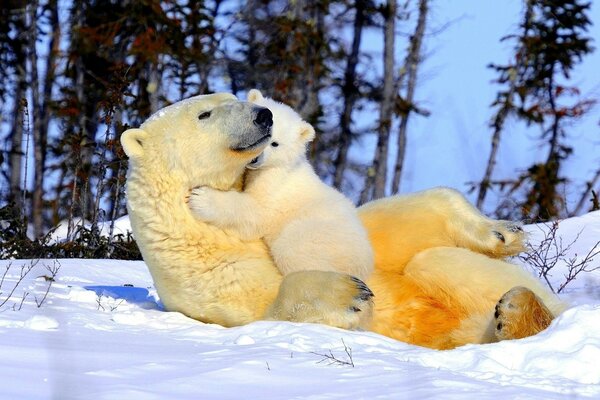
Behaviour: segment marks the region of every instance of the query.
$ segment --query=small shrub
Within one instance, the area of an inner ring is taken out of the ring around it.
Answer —
[[[111,238],[102,235],[97,226],[88,227],[81,225],[76,226],[70,240],[58,242],[51,239],[55,229],[51,230],[42,237],[37,239],[30,238],[27,234],[27,222],[20,211],[14,205],[10,204],[0,208],[0,224],[2,228],[0,232],[0,259],[82,258],[95,259],[101,258],[108,259],[141,260],[142,256],[137,245],[130,232],[125,235],[115,235]]]
[[[596,242],[588,252],[580,256],[576,253],[572,256],[569,255],[570,251],[579,238],[581,233],[580,231],[573,240],[567,243],[563,241],[562,237],[557,235],[559,224],[558,220],[543,224],[546,229],[540,228],[543,232],[544,236],[537,246],[527,242],[527,251],[519,257],[520,259],[534,270],[536,274],[545,281],[549,288],[555,293],[560,293],[582,273],[595,271],[600,269],[600,263],[594,263],[594,258],[600,255],[600,241]],[[551,279],[562,263],[564,266],[563,280],[553,283]]]

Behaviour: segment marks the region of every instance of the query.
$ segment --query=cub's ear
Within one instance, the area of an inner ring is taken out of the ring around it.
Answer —
[[[265,99],[261,92],[257,89],[252,89],[248,92],[247,97],[247,101],[250,102],[254,102]]]
[[[300,129],[300,136],[303,140],[303,141],[307,143],[312,141],[315,137],[315,131],[312,125],[304,121],[302,121]]]
[[[137,159],[142,157],[144,153],[144,143],[148,136],[147,132],[141,129],[129,129],[123,133],[121,137],[121,142],[124,150],[127,156],[132,159]]]

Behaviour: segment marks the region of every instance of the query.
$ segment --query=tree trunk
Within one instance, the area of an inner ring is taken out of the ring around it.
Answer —
[[[44,224],[43,215],[45,208],[43,201],[44,189],[44,172],[46,169],[46,164],[48,141],[48,130],[50,118],[50,113],[49,104],[52,100],[52,90],[54,86],[56,66],[56,57],[59,51],[60,39],[61,32],[59,24],[57,0],[50,0],[46,6],[50,14],[49,23],[48,27],[52,33],[48,46],[48,50],[42,96],[33,101],[34,109],[37,107],[37,111],[34,111],[34,134],[35,158],[36,162],[35,171],[35,185],[32,198],[34,231],[36,237],[40,237],[43,233]],[[37,62],[36,67],[32,69],[32,79],[34,82],[38,80],[37,73]],[[32,90],[39,92],[39,86],[32,84]],[[34,58],[38,57],[32,57],[32,63]],[[39,96],[39,93],[33,96]]]
[[[29,56],[31,98],[31,113],[33,120],[32,128],[34,163],[34,181],[32,195],[32,199],[31,220],[33,225],[34,237],[38,238],[42,236],[43,224],[43,177],[44,171],[43,164],[44,154],[42,146],[42,111],[40,100],[38,70],[38,62],[36,46],[37,38],[37,13],[39,1],[35,0],[28,4]]]
[[[568,217],[572,217],[577,215],[582,212],[584,207],[586,203],[586,200],[600,179],[600,169],[598,169],[592,179],[586,183],[586,188],[582,194],[573,212]]]
[[[351,50],[348,56],[344,76],[344,81],[342,89],[342,95],[344,99],[343,111],[340,116],[340,135],[338,141],[338,150],[336,158],[333,162],[334,172],[334,176],[333,185],[341,190],[345,171],[347,163],[347,155],[352,139],[352,133],[351,129],[352,119],[352,113],[355,104],[358,98],[358,89],[355,84],[357,67],[363,28],[365,23],[365,1],[361,0],[357,0],[355,7],[355,14],[353,30],[353,40]]]
[[[380,111],[380,117],[378,133],[378,139],[373,164],[374,174],[367,177],[366,191],[363,191],[365,197],[368,196],[372,185],[372,199],[380,198],[385,196],[386,185],[388,168],[387,164],[388,160],[389,140],[393,111],[395,91],[395,82],[394,77],[395,63],[394,59],[395,37],[396,1],[392,0],[387,2],[385,13],[384,38],[384,72],[383,93]]]
[[[398,80],[398,84],[401,88],[406,75],[408,80],[405,99],[406,103],[409,107],[401,117],[400,119],[398,135],[398,147],[392,183],[392,193],[398,193],[400,189],[403,169],[406,151],[408,119],[412,111],[411,107],[414,102],[414,95],[417,83],[417,77],[418,67],[421,61],[421,51],[422,43],[425,32],[428,10],[428,0],[419,0],[419,11],[417,23],[415,31],[410,40],[409,49],[401,75]]]
[[[511,82],[506,101],[496,115],[492,124],[494,130],[491,142],[491,149],[484,175],[480,183],[476,206],[481,210],[483,206],[487,191],[490,186],[492,176],[496,163],[497,153],[499,148],[501,136],[505,121],[513,107],[512,104],[512,98],[515,92],[515,88],[516,76]]]
[[[149,89],[147,90],[149,93],[149,116],[156,112],[159,108],[159,99],[161,94],[161,90],[160,75],[158,70],[159,66],[158,61],[155,63],[149,62],[149,75],[148,79]]]
[[[77,131],[81,140],[79,151],[80,158],[76,161],[81,165],[76,166],[74,173],[74,179],[78,181],[76,185],[73,186],[73,190],[79,190],[74,194],[74,198],[78,200],[82,219],[89,220],[92,218],[93,198],[91,191],[90,181],[92,174],[92,167],[95,148],[95,138],[97,127],[96,113],[97,99],[93,91],[86,92],[86,88],[91,86],[89,81],[86,78],[86,71],[87,67],[82,59],[81,55],[77,55],[74,62],[75,72],[76,97],[79,109],[79,114],[77,118]],[[85,13],[85,7],[87,7],[87,3],[82,1],[75,7],[73,31],[78,32],[82,27],[86,26]]]
[[[321,84],[320,71],[318,71],[324,67],[317,63],[313,57],[319,58],[318,54],[322,52],[321,45],[317,45],[309,44],[306,54],[302,62],[306,67],[304,79],[299,80],[296,90],[301,100],[299,109],[298,110],[301,115],[311,122],[315,120],[320,110],[319,92]],[[310,19],[314,21],[314,25],[313,29],[317,32],[317,36],[321,37],[325,36],[323,30],[324,24],[323,13],[320,7],[312,7],[309,14],[305,11],[303,19]]]
[[[257,35],[256,22],[253,10],[258,6],[258,0],[248,0],[244,9],[244,15],[247,22],[248,29],[246,33],[248,42],[247,49],[247,53],[245,61],[247,64],[245,78],[247,86],[247,90],[257,87],[258,80],[257,77],[256,67],[258,63],[260,55],[254,45],[257,41]],[[234,89],[234,95],[236,92]]]
[[[12,127],[10,137],[10,155],[9,157],[10,171],[9,183],[10,187],[9,201],[14,203],[17,208],[24,211],[24,200],[22,195],[26,188],[24,185],[22,173],[23,151],[23,132],[24,134],[23,123],[24,115],[23,111],[26,86],[26,76],[25,65],[17,66],[17,81],[15,89]]]
[[[527,61],[515,56],[516,59],[509,86],[504,102],[501,108],[495,116],[492,125],[494,131],[492,137],[491,149],[484,175],[480,183],[476,206],[481,210],[483,207],[484,201],[491,183],[492,174],[495,168],[498,149],[500,144],[502,130],[506,119],[513,108],[512,100],[515,94],[518,77],[516,75],[521,66],[517,63],[522,63]],[[522,25],[524,29],[522,36],[527,36],[533,11],[531,2],[527,1],[526,9]]]

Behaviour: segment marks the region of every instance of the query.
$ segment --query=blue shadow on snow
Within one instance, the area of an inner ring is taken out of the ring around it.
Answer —
[[[135,304],[144,309],[154,309],[164,311],[162,303],[149,293],[148,289],[130,286],[84,286],[86,290],[94,291],[99,296],[107,296],[118,300],[122,299],[131,304]]]

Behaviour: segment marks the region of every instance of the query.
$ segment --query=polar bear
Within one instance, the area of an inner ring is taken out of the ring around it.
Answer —
[[[258,90],[254,89],[248,93],[248,100],[252,103],[269,109],[273,114],[273,124],[271,142],[259,157],[248,166],[243,193],[234,190],[225,192],[207,187],[195,189],[190,198],[190,208],[195,215],[206,222],[228,230],[245,240],[264,239],[279,270],[285,275],[295,271],[318,270],[344,272],[365,281],[373,272],[373,252],[365,230],[351,201],[339,192],[321,181],[306,158],[306,145],[316,136],[313,127],[288,106],[265,97]]]
[[[486,219],[457,192],[441,188],[409,195],[395,196],[368,203],[358,210],[374,251],[375,269],[366,284],[346,274],[327,271],[300,271],[283,277],[271,259],[268,249],[262,241],[243,241],[232,233],[195,219],[187,203],[191,190],[201,185],[225,191],[233,187],[243,174],[247,165],[265,149],[270,137],[271,114],[260,107],[239,101],[232,95],[222,93],[192,98],[160,110],[139,128],[126,131],[121,140],[129,161],[127,188],[127,204],[134,234],[166,309],[181,312],[197,320],[229,326],[239,325],[266,318],[303,322],[317,322],[349,329],[367,329],[409,343],[439,349],[448,349],[470,343],[485,343],[528,336],[545,329],[567,306],[531,275],[503,259],[518,252],[522,245],[523,233],[514,224]],[[375,295],[373,305],[370,288]]]
[[[370,329],[378,333],[410,343],[438,349],[448,349],[470,343],[487,343],[530,336],[546,328],[554,318],[568,307],[536,278],[519,266],[506,262],[506,258],[517,254],[523,250],[525,236],[519,224],[508,221],[497,221],[485,217],[457,191],[449,188],[436,188],[406,195],[397,195],[369,202],[359,208],[359,215],[368,232],[375,256],[375,272],[367,282],[375,295],[373,322]]]
[[[327,324],[348,329],[368,328],[372,294],[363,282],[346,274],[318,271],[298,272],[283,278],[271,260],[268,250],[262,241],[243,241],[217,227],[198,221],[192,214],[186,201],[192,188],[207,185],[220,190],[227,190],[234,186],[250,161],[258,156],[268,144],[271,135],[272,115],[266,108],[239,101],[231,94],[214,94],[190,98],[158,111],[137,129],[130,129],[123,133],[121,141],[129,160],[127,183],[127,205],[134,235],[151,274],[161,300],[167,310],[180,312],[197,320],[228,326],[240,325],[261,319],[276,319]],[[328,288],[327,296],[318,296],[314,290],[295,290],[302,286]]]

